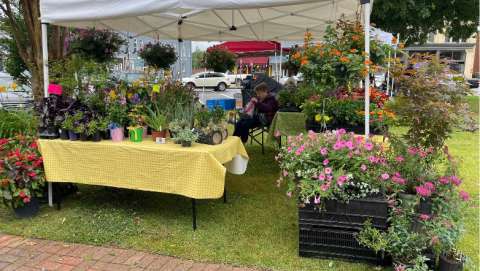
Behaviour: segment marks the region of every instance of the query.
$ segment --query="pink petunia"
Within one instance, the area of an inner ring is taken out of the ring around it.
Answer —
[[[404,161],[404,157],[402,156],[397,156],[396,158],[395,156],[395,160],[400,163]]]
[[[315,196],[314,200],[314,204],[320,204],[320,197]]]
[[[418,151],[418,149],[413,147],[409,147],[408,150],[407,150],[410,155],[415,155]]]
[[[321,190],[325,192],[326,191],[330,188],[330,182],[325,182],[327,183],[322,184],[320,188]]]
[[[327,178],[328,181],[330,181],[334,178],[333,177],[332,175],[328,175]]]
[[[337,182],[338,186],[342,186],[346,181],[347,180],[347,176],[343,175],[342,175],[337,178]]]
[[[364,164],[363,163],[360,167],[360,168],[364,173],[367,169],[367,166]]]
[[[379,160],[374,156],[369,156],[369,158],[368,158],[371,163],[375,163]]]
[[[468,193],[468,192],[462,190],[462,191],[459,192],[459,194],[460,198],[464,201],[468,201],[470,198],[469,194]]]
[[[426,198],[431,196],[432,192],[432,191],[427,188],[423,186],[417,186],[416,189],[417,194],[422,197]]]
[[[435,185],[431,182],[426,182],[424,185],[424,187],[433,192],[435,191]]]
[[[450,179],[452,183],[456,186],[458,186],[462,183],[461,178],[460,180],[457,176],[453,175],[455,176],[451,176]]]
[[[323,165],[326,166],[329,164],[329,160],[328,159],[324,159],[326,160],[323,160]]]
[[[384,180],[388,180],[390,177],[388,173],[383,173],[382,175],[381,173],[381,178]]]
[[[392,179],[392,181],[396,183],[401,185],[405,185],[406,184],[406,180],[398,176],[393,176]]]
[[[292,191],[291,193],[290,191],[285,194],[289,197],[293,196],[292,195]]]
[[[289,173],[287,172],[289,171],[283,170],[282,174],[284,177],[288,176]]]
[[[421,214],[419,217],[420,220],[425,221],[429,220],[430,218],[431,217],[427,214]]]
[[[354,143],[351,141],[347,141],[345,145],[348,149],[353,150],[354,148]]]
[[[443,176],[439,178],[439,182],[444,185],[446,185],[450,183],[450,181],[448,177]]]
[[[325,174],[321,173],[320,175],[319,173],[318,179],[323,181],[323,180],[327,179],[326,178]]]
[[[368,151],[374,150],[373,149],[374,145],[370,142],[366,142],[368,143],[365,143],[364,148]]]
[[[324,156],[328,154],[328,149],[324,147],[320,149],[321,156],[322,155]]]
[[[328,167],[324,169],[325,174],[327,174],[327,175],[332,173],[332,168]]]
[[[337,131],[337,135],[342,135],[346,134],[346,130],[342,128],[343,129],[338,129]]]

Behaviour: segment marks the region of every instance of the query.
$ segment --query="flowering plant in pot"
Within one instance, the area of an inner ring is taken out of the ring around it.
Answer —
[[[179,131],[176,137],[177,139],[181,141],[182,147],[191,147],[193,141],[194,143],[198,138],[198,134],[190,129],[183,129]]]
[[[162,115],[155,104],[155,110],[153,110],[149,107],[147,107],[148,111],[148,113],[146,117],[145,118],[145,122],[152,130],[152,138],[154,142],[157,138],[166,138],[168,126],[167,123],[166,118],[163,114]]]
[[[101,117],[97,120],[98,130],[103,138],[104,139],[109,139],[110,137],[110,135],[108,129],[109,121],[108,117],[104,116],[106,117]]]
[[[37,197],[40,197],[43,193],[45,181],[42,158],[39,152],[35,138],[31,137],[17,136],[17,137],[0,141],[0,149],[6,150],[6,154],[0,161],[0,197],[6,205],[12,207],[18,217],[29,217],[35,215],[39,209]]]
[[[128,117],[127,112],[126,101],[123,99],[117,99],[119,100],[114,100],[109,103],[108,110],[108,115],[109,123],[108,127],[110,130],[110,134],[113,142],[119,142],[123,141],[124,137],[124,127],[127,121]],[[115,99],[113,94],[109,94],[111,99]]]
[[[128,114],[128,115],[130,121],[130,125],[128,128],[130,141],[135,142],[140,142],[143,140],[144,130],[145,118],[143,114],[143,106],[139,104],[133,106],[133,107]]]
[[[276,158],[280,166],[281,176],[277,183],[285,182],[288,186],[287,193],[288,197],[297,192],[300,203],[312,203],[319,204],[326,199],[334,199],[346,202],[350,200],[375,196],[384,192],[391,182],[386,156],[381,144],[365,140],[363,136],[357,136],[352,133],[347,133],[342,129],[336,131],[319,134],[311,132],[307,134],[288,138],[288,145],[282,148]]]

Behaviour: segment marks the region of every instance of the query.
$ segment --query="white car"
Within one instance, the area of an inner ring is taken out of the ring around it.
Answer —
[[[229,79],[224,73],[214,72],[201,72],[203,73],[198,73],[186,78],[182,78],[182,83],[186,86],[190,88],[202,88],[200,87],[213,88],[217,91],[225,91],[230,85]]]
[[[247,76],[251,74],[238,74],[232,73],[229,71],[228,70],[225,74],[227,77],[230,83],[230,84],[235,85],[233,84],[240,85],[243,80],[246,79]]]
[[[284,86],[288,79],[292,78],[294,80],[295,84],[297,84],[303,81],[303,74],[301,73],[297,73],[299,74],[290,77],[286,76],[284,76],[279,79],[279,83]]]

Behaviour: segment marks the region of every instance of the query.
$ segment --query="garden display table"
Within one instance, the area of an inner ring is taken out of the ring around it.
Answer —
[[[269,133],[269,140],[283,136],[295,136],[301,133],[305,133],[306,131],[305,125],[306,117],[303,113],[299,112],[277,112],[270,126]]]
[[[118,143],[110,141],[90,142],[59,140],[39,140],[40,150],[44,160],[46,178],[49,183],[49,204],[53,205],[52,199],[51,182],[64,182],[93,185],[97,185],[156,192],[160,192],[180,195],[191,198],[194,215],[194,229],[196,226],[195,199],[216,199],[225,194],[225,176],[227,171],[240,175],[246,171],[248,160],[248,155],[242,143],[238,137],[230,136],[222,144],[216,145],[193,144],[192,147],[182,147],[169,141],[165,144],[157,144],[147,137],[143,142],[136,143],[125,141]]]

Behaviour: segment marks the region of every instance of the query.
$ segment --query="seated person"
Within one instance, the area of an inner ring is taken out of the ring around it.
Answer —
[[[247,105],[245,109],[245,113],[241,116],[240,120],[236,123],[235,127],[234,136],[239,136],[244,144],[248,139],[248,133],[250,129],[263,126],[269,126],[273,119],[275,114],[279,107],[278,103],[275,97],[269,93],[267,84],[261,83],[254,88],[256,97],[253,97]]]

